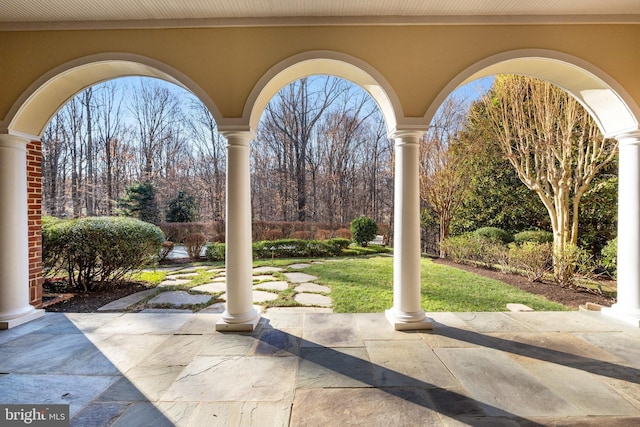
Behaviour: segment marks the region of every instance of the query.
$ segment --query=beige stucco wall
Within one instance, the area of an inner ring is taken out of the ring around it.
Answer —
[[[364,61],[383,76],[397,96],[405,117],[423,117],[440,92],[457,76],[477,62],[502,52],[523,49],[545,49],[571,55],[589,63],[612,79],[626,93],[628,102],[640,105],[640,25],[514,25],[486,26],[339,26],[129,30],[0,32],[0,119],[7,128],[11,109],[23,93],[39,78],[66,63],[86,56],[113,52],[143,55],[176,70],[205,92],[224,119],[241,117],[250,93],[258,81],[270,68],[292,56],[308,51],[325,50],[341,52]],[[47,114],[51,114],[61,105],[51,105]],[[25,128],[18,131],[33,131]]]

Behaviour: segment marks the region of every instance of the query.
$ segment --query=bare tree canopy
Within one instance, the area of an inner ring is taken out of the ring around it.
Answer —
[[[456,149],[458,134],[463,128],[466,121],[467,103],[463,98],[449,97],[438,110],[427,133],[423,136],[420,152],[421,159],[420,166],[420,194],[422,199],[438,217],[440,230],[440,243],[448,237],[451,221],[461,203],[469,184],[470,176],[464,171],[465,151]],[[444,257],[444,253],[440,249],[440,256]]]
[[[150,182],[154,187],[158,205],[162,212],[181,191],[194,196],[200,209],[199,218],[204,221],[223,221],[225,212],[226,139],[219,133],[214,118],[203,103],[182,89],[158,80],[132,78],[98,84],[75,97],[52,119],[43,136],[43,196],[45,213],[58,216],[110,215],[130,185]],[[392,146],[386,135],[386,127],[376,104],[364,90],[344,80],[327,76],[311,76],[286,86],[272,100],[266,109],[251,148],[251,181],[253,217],[257,220],[276,221],[309,221],[342,224],[362,214],[380,221],[389,222],[392,199],[391,170]]]

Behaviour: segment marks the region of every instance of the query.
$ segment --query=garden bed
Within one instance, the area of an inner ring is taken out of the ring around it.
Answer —
[[[554,283],[546,282],[531,282],[525,277],[514,274],[509,274],[494,270],[466,265],[456,263],[447,259],[435,258],[432,262],[457,268],[486,277],[503,282],[527,292],[545,297],[549,300],[577,309],[581,305],[588,303],[595,303],[604,306],[610,306],[616,301],[607,295],[602,295],[593,290],[580,287],[564,288]],[[607,286],[611,287],[610,281]]]

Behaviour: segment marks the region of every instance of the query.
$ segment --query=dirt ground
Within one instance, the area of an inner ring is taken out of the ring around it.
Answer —
[[[524,277],[492,270],[457,264],[449,260],[443,259],[434,259],[435,263],[442,264],[472,272],[476,274],[498,280],[531,293],[541,295],[548,299],[576,309],[587,302],[594,303],[604,306],[609,306],[615,302],[612,298],[582,289],[575,289],[563,288],[557,285],[550,283],[531,282]],[[98,308],[110,302],[139,291],[148,289],[144,284],[135,282],[126,282],[116,287],[93,293],[78,293],[65,300],[45,307],[47,311],[85,313],[96,312]],[[47,282],[44,286],[44,294],[59,294],[60,290],[56,283]]]

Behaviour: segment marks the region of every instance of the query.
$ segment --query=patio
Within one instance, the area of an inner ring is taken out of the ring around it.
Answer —
[[[434,321],[433,331],[394,332],[383,314],[331,314],[285,309],[268,310],[253,333],[221,333],[214,330],[220,314],[133,313],[75,314],[47,313],[44,317],[0,333],[0,403],[70,404],[71,425],[84,426],[210,426],[447,425],[528,425],[590,425],[625,426],[640,423],[640,330],[595,312],[427,313]]]

